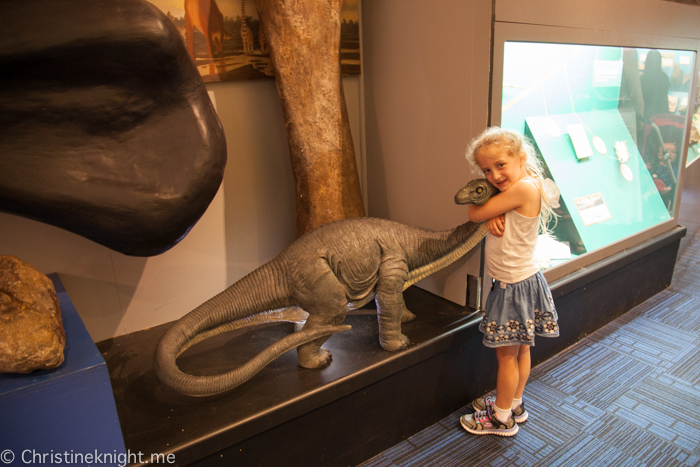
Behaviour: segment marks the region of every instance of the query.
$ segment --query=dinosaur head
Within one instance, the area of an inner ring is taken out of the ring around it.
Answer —
[[[460,204],[469,204],[482,205],[500,191],[485,179],[476,179],[469,182],[466,186],[459,190],[455,196],[455,203]]]

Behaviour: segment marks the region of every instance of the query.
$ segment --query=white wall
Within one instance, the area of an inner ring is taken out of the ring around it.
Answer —
[[[207,211],[187,236],[171,250],[155,257],[143,258],[125,256],[77,235],[52,226],[0,212],[0,254],[14,255],[31,264],[45,274],[57,272],[93,339],[97,341],[154,326],[177,319],[274,256],[294,239],[295,210],[294,187],[282,112],[275,84],[272,80],[212,83],[206,86],[213,93],[219,116],[225,131],[228,149],[228,160],[223,184]],[[359,76],[350,76],[343,80],[356,150],[361,157]]]
[[[464,153],[469,141],[487,126],[492,5],[490,0],[364,0],[362,6],[363,50],[367,168],[369,215],[391,219],[414,226],[436,230],[453,228],[467,220],[466,207],[454,205],[454,194],[471,179]],[[462,260],[420,282],[419,286],[461,304],[465,304],[467,261]],[[478,274],[478,251],[473,251],[469,258],[469,273]]]
[[[628,33],[644,35],[657,35],[686,38],[700,38],[698,24],[700,9],[695,5],[687,5],[661,0],[579,0],[573,1],[551,0],[497,0],[495,4],[496,21],[516,23],[544,25],[620,33]]]

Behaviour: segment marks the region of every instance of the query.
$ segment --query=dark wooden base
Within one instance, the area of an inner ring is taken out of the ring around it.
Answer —
[[[133,452],[175,454],[177,464],[257,466],[354,466],[443,418],[495,387],[495,352],[482,346],[478,325],[480,314],[416,288],[410,288],[405,293],[408,306],[419,318],[403,327],[413,344],[408,350],[395,354],[383,351],[377,341],[376,315],[370,307],[348,316],[345,322],[354,326],[351,331],[333,336],[325,346],[334,354],[332,365],[322,370],[305,370],[297,367],[295,351],[288,352],[247,382],[226,394],[205,398],[191,398],[177,394],[160,383],[153,372],[152,359],[155,344],[169,324],[98,343],[109,368],[126,447]],[[670,285],[678,249],[685,228],[676,229],[575,273],[551,284],[559,316],[561,336],[555,339],[539,338],[533,353],[533,364],[543,361]],[[291,332],[291,325],[281,324],[219,336],[190,349],[178,361],[183,370],[199,374],[226,372],[276,339]]]

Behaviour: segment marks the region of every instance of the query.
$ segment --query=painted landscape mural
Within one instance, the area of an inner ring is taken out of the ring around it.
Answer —
[[[180,31],[182,38],[204,81],[210,82],[215,81],[257,79],[274,77],[274,72],[270,64],[269,52],[260,22],[254,0],[149,0],[167,15]],[[343,74],[360,74],[359,17],[358,0],[344,0],[343,4],[341,34],[341,67]]]

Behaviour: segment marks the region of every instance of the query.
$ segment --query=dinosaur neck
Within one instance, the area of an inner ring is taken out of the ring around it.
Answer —
[[[422,232],[413,239],[413,244],[409,251],[408,259],[409,265],[409,279],[406,283],[404,289],[425,277],[445,267],[463,256],[477,245],[484,237],[488,231],[485,225],[468,222],[452,230],[437,232]]]

